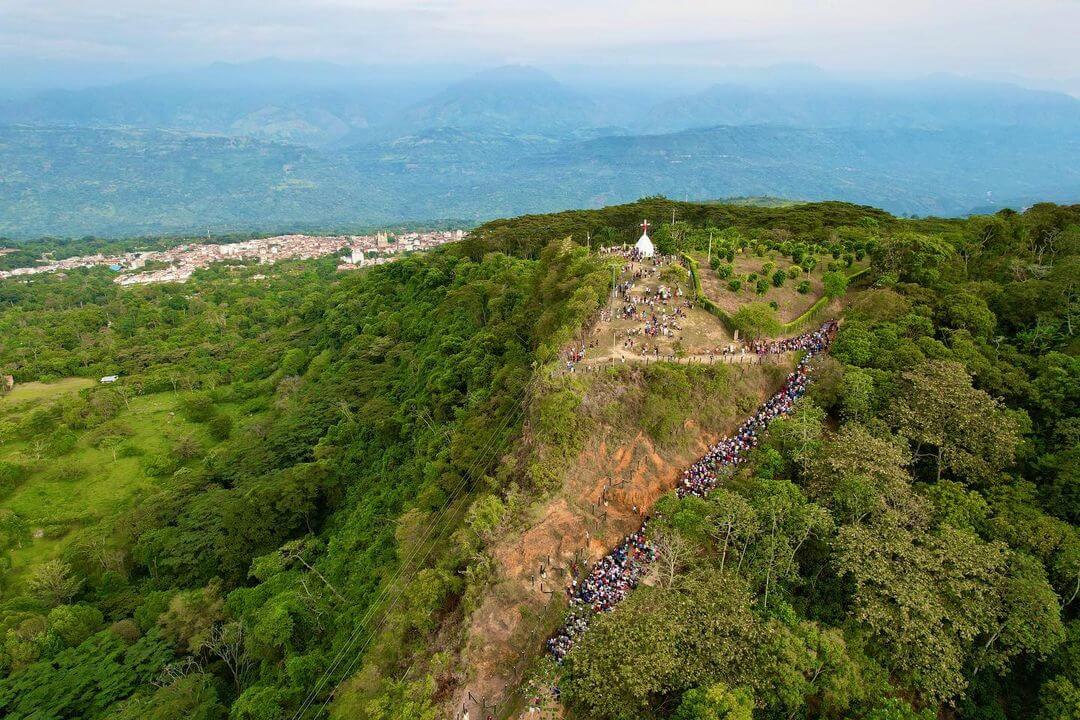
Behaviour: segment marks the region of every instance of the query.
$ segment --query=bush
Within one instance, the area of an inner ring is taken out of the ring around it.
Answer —
[[[211,437],[216,441],[220,442],[229,438],[232,432],[234,425],[233,419],[230,414],[218,412],[208,423],[208,430]]]
[[[43,476],[45,480],[53,482],[76,482],[85,478],[89,472],[87,468],[76,461],[72,460],[67,460],[54,463]]]
[[[116,454],[117,458],[124,458],[139,457],[145,454],[145,450],[129,442],[118,446]]]
[[[690,405],[690,384],[684,372],[679,368],[660,364],[648,367],[645,372],[646,392],[642,407],[642,425],[653,439],[660,444],[668,443],[681,437],[680,431],[688,416]]]
[[[765,278],[761,278],[756,281],[755,288],[757,294],[761,295],[765,294],[768,290],[770,285],[769,281]]]
[[[192,393],[181,398],[179,406],[182,416],[190,422],[197,423],[207,422],[214,416],[215,410],[214,404],[212,399],[207,393]]]
[[[171,474],[177,469],[178,465],[173,459],[165,455],[156,453],[146,457],[144,461],[144,472],[150,477],[163,477]]]
[[[716,268],[718,277],[722,279],[727,279],[731,277],[733,273],[733,266],[729,264],[723,264]]]
[[[0,461],[0,499],[5,498],[15,491],[26,480],[29,475],[29,470],[24,466],[16,463],[5,461]]]
[[[35,437],[45,435],[54,430],[57,424],[57,419],[55,411],[51,408],[38,408],[33,411],[22,420],[19,425],[19,435],[24,439],[31,439]]]
[[[46,448],[46,452],[53,457],[59,457],[70,453],[75,447],[78,441],[78,437],[71,429],[66,426],[59,426],[50,436]]]
[[[742,281],[736,278],[729,281],[728,284],[728,288],[733,292],[739,292],[742,286]]]
[[[802,280],[797,287],[797,292],[804,295],[810,293],[811,285],[809,280]]]
[[[782,287],[784,283],[787,278],[787,274],[782,270],[777,270],[772,277],[772,283],[776,288]]]

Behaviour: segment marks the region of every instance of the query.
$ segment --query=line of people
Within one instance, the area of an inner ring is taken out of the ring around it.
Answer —
[[[804,395],[808,387],[810,363],[813,357],[827,350],[835,335],[837,323],[830,321],[817,330],[782,342],[790,343],[787,349],[807,351],[780,390],[766,401],[753,416],[746,420],[732,436],[723,439],[711,446],[707,453],[684,472],[677,488],[678,497],[692,495],[704,497],[716,486],[719,467],[742,462],[750,450],[757,445],[760,434],[773,420],[789,413],[797,399]],[[593,616],[611,609],[635,587],[655,558],[655,551],[646,538],[647,516],[640,529],[626,538],[610,553],[599,561],[580,583],[573,581],[567,590],[570,595],[570,611],[562,628],[547,641],[548,650],[559,664],[586,631]]]
[[[627,537],[611,552],[595,564],[591,570],[580,582],[573,580],[567,591],[570,596],[570,612],[562,629],[547,642],[549,650],[557,661],[561,661],[573,646],[577,638],[587,630],[592,615],[610,610],[636,586],[655,557],[655,550],[646,540],[647,516],[640,529]]]
[[[791,351],[808,350],[822,345],[826,341],[826,336],[835,325],[834,321],[826,324],[819,329],[810,333],[779,340],[755,340],[746,344],[750,351],[759,355],[771,354],[776,355]]]

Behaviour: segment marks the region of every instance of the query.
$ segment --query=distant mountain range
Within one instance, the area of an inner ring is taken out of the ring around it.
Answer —
[[[322,228],[452,218],[473,222],[502,215],[606,204],[658,193],[683,198],[765,195],[798,199],[839,199],[875,205],[900,214],[954,214],[1037,200],[1076,201],[1080,196],[1080,100],[1065,94],[945,76],[870,85],[832,77],[815,68],[787,67],[704,77],[696,88],[684,78],[667,86],[651,77],[618,82],[576,71],[561,81],[535,68],[508,66],[461,77],[461,71],[339,67],[274,61],[158,76],[104,87],[39,92],[0,102],[0,236],[109,235],[216,230]]]

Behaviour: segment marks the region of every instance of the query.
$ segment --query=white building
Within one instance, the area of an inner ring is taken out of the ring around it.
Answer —
[[[635,245],[635,247],[642,257],[653,257],[655,253],[655,248],[653,243],[647,233],[649,224],[646,219],[641,225],[643,232]]]

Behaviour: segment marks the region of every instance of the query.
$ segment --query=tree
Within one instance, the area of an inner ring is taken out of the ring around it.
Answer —
[[[164,635],[189,652],[196,653],[210,641],[216,628],[224,621],[224,600],[221,596],[219,583],[215,582],[204,588],[178,593],[169,603],[167,611],[158,618],[157,623]]]
[[[853,581],[852,615],[885,648],[890,666],[928,702],[936,703],[958,695],[968,683],[963,669],[975,651],[977,637],[988,635],[1000,621],[999,591],[1006,569],[1006,547],[999,543],[986,543],[971,533],[950,528],[933,533],[916,533],[900,526],[879,524],[873,527],[847,524],[838,534],[834,561],[838,574]]]
[[[780,324],[775,311],[767,304],[760,302],[754,302],[742,306],[732,317],[732,323],[742,336],[748,339],[756,339],[767,336],[774,336],[780,333]]]
[[[654,533],[651,541],[655,551],[656,557],[653,567],[661,588],[671,588],[692,549],[690,543],[686,541],[678,531],[672,530],[662,530]]]
[[[757,518],[758,534],[745,549],[747,575],[755,580],[763,598],[763,605],[768,608],[770,594],[799,578],[797,556],[804,543],[812,537],[823,537],[833,529],[832,519],[825,509],[808,501],[800,489],[788,480],[758,480],[747,488],[747,499]]]
[[[71,567],[65,562],[59,559],[53,559],[40,564],[34,567],[27,582],[30,593],[49,606],[54,606],[68,601],[78,593],[83,583],[81,579],[72,576]]]
[[[1059,675],[1050,679],[1041,687],[1039,695],[1039,708],[1037,720],[1080,720],[1080,688],[1069,678]]]
[[[199,650],[219,659],[227,668],[233,681],[235,692],[239,695],[246,685],[255,664],[247,650],[243,625],[238,622],[216,623],[199,645]]]
[[[1044,568],[1038,561],[1024,553],[1010,553],[1007,571],[997,587],[999,615],[996,622],[987,633],[978,658],[980,665],[1003,671],[1012,657],[1023,652],[1042,659],[1064,641],[1065,637],[1057,595],[1048,582]]]
[[[910,459],[905,447],[889,438],[874,437],[864,426],[851,422],[844,425],[839,433],[826,443],[809,459],[806,485],[811,497],[824,504],[844,523],[874,522],[907,526],[921,524],[925,516],[925,504],[913,491],[906,467]]]
[[[750,595],[744,582],[730,574],[708,572],[690,579],[675,592],[645,586],[638,589],[612,612],[595,617],[588,632],[567,659],[561,687],[563,697],[573,710],[596,720],[638,720],[646,712],[653,697],[722,682],[733,688],[747,683],[754,670],[761,629],[752,612]],[[648,672],[643,671],[642,658],[648,658]]]
[[[848,278],[843,272],[837,271],[825,272],[822,278],[823,282],[825,296],[831,299],[835,299],[841,297],[845,294],[848,283]]]
[[[685,692],[678,708],[672,716],[672,720],[752,720],[754,701],[752,693],[746,688],[730,688],[723,683],[716,683],[706,688],[696,688]]]
[[[710,513],[708,517],[710,524],[709,533],[720,548],[720,571],[724,571],[728,564],[729,554],[734,562],[737,556],[740,564],[743,550],[758,530],[758,523],[755,511],[740,494],[719,486],[709,496]]]
[[[226,707],[221,704],[215,686],[215,678],[211,675],[200,672],[180,676],[168,684],[158,688],[148,697],[136,696],[118,706],[110,716],[114,720],[224,720],[229,715]]]
[[[869,372],[853,367],[847,367],[844,372],[840,385],[840,402],[844,415],[848,418],[857,421],[868,416],[872,412],[874,403],[874,384],[873,377]]]
[[[904,231],[887,236],[878,242],[872,257],[872,265],[879,275],[893,277],[897,279],[931,283],[936,280],[939,266],[952,255],[953,249],[948,242],[938,237],[908,231]]]
[[[909,372],[903,373],[905,384],[893,410],[893,422],[899,433],[913,443],[916,458],[929,458],[933,460],[937,480],[947,470],[971,482],[985,482],[991,480],[996,472],[1012,462],[1020,437],[1020,424],[1015,415],[1001,407],[1001,403],[982,391],[972,387],[971,379],[961,364],[949,361],[929,361]]]
[[[865,720],[936,720],[937,714],[930,708],[919,711],[915,710],[909,703],[897,698],[885,698],[883,704],[875,708],[866,716]]]

